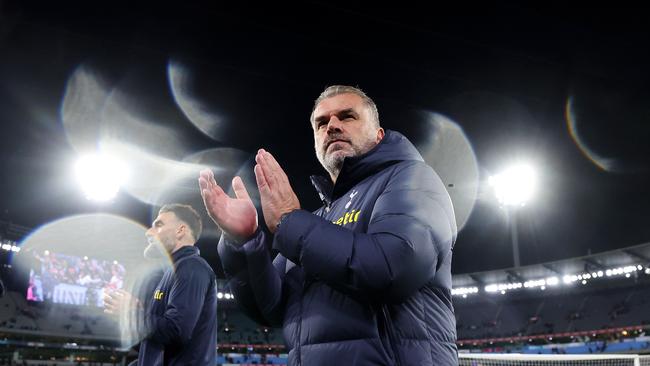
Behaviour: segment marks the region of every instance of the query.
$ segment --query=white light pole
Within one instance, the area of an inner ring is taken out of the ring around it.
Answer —
[[[507,209],[511,220],[510,224],[514,267],[520,267],[519,245],[516,214],[518,208],[523,207],[532,197],[536,189],[536,175],[534,171],[530,166],[521,164],[508,168],[501,173],[490,177],[488,182],[494,189],[495,195],[501,206]]]

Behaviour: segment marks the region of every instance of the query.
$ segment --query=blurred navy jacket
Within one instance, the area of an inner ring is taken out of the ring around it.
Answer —
[[[164,365],[215,365],[217,341],[217,298],[216,277],[212,269],[204,259],[199,256],[199,249],[193,246],[184,246],[172,254],[173,268],[167,269],[152,295],[152,300],[145,303],[146,338],[141,342],[138,358],[138,366]]]

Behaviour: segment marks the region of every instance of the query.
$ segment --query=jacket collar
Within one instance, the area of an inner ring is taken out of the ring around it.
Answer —
[[[180,259],[193,255],[200,255],[200,253],[199,249],[195,246],[191,246],[187,245],[189,246],[184,246],[175,251],[171,256],[172,260],[173,263],[177,263]]]
[[[389,166],[402,161],[411,160],[424,161],[420,154],[410,141],[405,136],[395,131],[387,130],[384,138],[372,149],[366,153],[357,157],[345,158],[339,175],[334,185],[329,177],[321,176],[311,176],[311,181],[324,204],[328,206],[355,185],[364,179],[380,171]]]

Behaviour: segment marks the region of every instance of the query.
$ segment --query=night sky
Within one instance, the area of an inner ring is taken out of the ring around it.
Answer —
[[[522,265],[539,263],[636,245],[650,240],[650,47],[650,20],[647,12],[633,8],[570,9],[546,4],[492,3],[389,8],[309,2],[293,7],[247,4],[234,8],[220,4],[135,2],[129,5],[119,3],[49,4],[0,2],[0,219],[35,228],[68,216],[86,213],[108,212],[148,225],[158,202],[173,198],[200,205],[198,189],[187,179],[157,185],[169,188],[145,199],[143,190],[122,190],[111,203],[97,204],[85,199],[73,177],[73,165],[81,151],[104,147],[107,136],[169,163],[187,161],[224,168],[217,176],[227,183],[237,171],[251,179],[253,154],[262,147],[273,153],[287,172],[304,208],[317,209],[320,200],[309,184],[309,174],[323,174],[314,155],[312,135],[308,120],[314,98],[329,84],[359,85],[377,103],[383,127],[403,132],[423,151],[434,151],[430,162],[441,174],[467,223],[459,233],[454,255],[454,274],[510,267],[512,263],[508,215],[496,203],[486,185],[488,177],[514,160],[527,160],[538,170],[538,196],[517,213]],[[140,166],[130,177],[152,185],[166,181],[135,154],[132,161]],[[218,269],[214,233],[209,233],[198,243],[205,257]],[[432,120],[465,132],[452,141]]]

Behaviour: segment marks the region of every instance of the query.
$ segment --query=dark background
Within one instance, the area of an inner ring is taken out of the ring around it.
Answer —
[[[75,73],[85,69],[102,81],[104,91],[129,105],[129,114],[172,132],[173,140],[145,133],[130,135],[129,121],[122,121],[121,138],[163,158],[177,161],[210,148],[234,148],[249,175],[252,156],[260,146],[274,153],[287,172],[304,208],[315,209],[320,204],[307,176],[322,172],[315,157],[308,119],[314,99],[328,84],[358,85],[377,102],[383,126],[402,132],[421,148],[428,143],[427,115],[437,112],[461,127],[476,156],[479,190],[473,212],[458,237],[454,255],[453,273],[473,272],[512,266],[509,223],[506,213],[490,199],[484,183],[508,161],[520,156],[534,160],[540,178],[539,197],[517,213],[522,265],[538,263],[641,244],[650,238],[649,150],[650,126],[648,12],[623,4],[574,8],[544,3],[503,2],[384,6],[306,2],[289,7],[274,3],[233,5],[195,2],[70,3],[0,2],[0,220],[36,228],[72,214],[105,212],[118,214],[148,226],[158,207],[122,191],[114,201],[100,205],[86,200],[69,175],[78,153],[61,113],[67,86]],[[170,64],[181,65],[192,78],[190,93],[222,121],[211,135],[200,131],[176,104],[168,79]],[[198,242],[203,254],[219,270],[214,233]],[[454,161],[452,151],[437,161]],[[459,165],[457,177],[467,176]],[[462,187],[463,181],[445,181]]]

